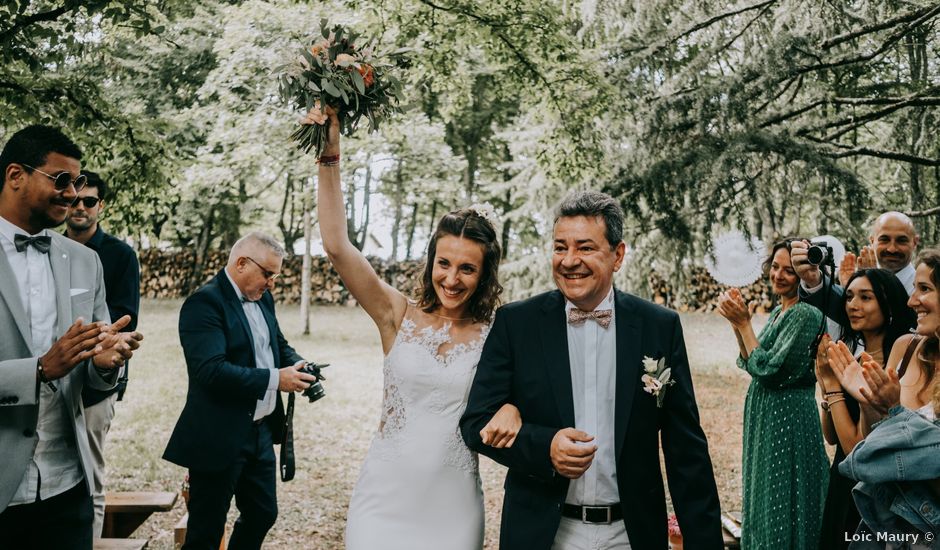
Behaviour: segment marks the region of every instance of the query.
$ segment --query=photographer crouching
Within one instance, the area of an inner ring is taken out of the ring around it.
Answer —
[[[227,515],[233,495],[239,512],[228,548],[259,548],[277,516],[276,487],[276,463],[273,445],[281,443],[283,479],[292,478],[293,460],[289,406],[286,416],[279,392],[323,391],[316,376],[317,366],[305,368],[306,363],[287,342],[279,328],[270,291],[279,276],[285,252],[275,239],[261,233],[249,233],[234,244],[226,267],[185,301],[180,312],[179,333],[186,361],[189,384],[186,402],[163,456],[167,460],[189,469],[190,496],[188,529],[183,549],[219,549]]]

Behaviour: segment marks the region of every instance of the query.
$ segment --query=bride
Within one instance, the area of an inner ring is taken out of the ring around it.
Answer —
[[[384,354],[384,393],[380,424],[368,452],[349,505],[345,542],[348,550],[400,549],[405,550],[480,550],[483,545],[484,510],[477,458],[465,445],[457,427],[502,288],[497,280],[501,250],[493,225],[473,209],[460,209],[442,217],[430,241],[418,302],[413,302],[379,278],[364,256],[349,242],[339,171],[340,139],[336,114],[328,107],[329,125],[328,142],[319,159],[318,214],[324,249],[343,282],[379,328]],[[481,432],[485,442],[498,447],[511,445],[522,423],[517,409],[507,404]]]

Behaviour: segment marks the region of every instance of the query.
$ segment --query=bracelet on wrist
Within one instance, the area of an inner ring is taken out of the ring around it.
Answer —
[[[38,378],[41,383],[45,384],[49,387],[51,391],[56,392],[57,388],[52,380],[48,379],[45,375],[42,363],[41,358],[37,358],[37,372]]]
[[[840,395],[844,395],[844,392],[841,390],[837,391],[828,391],[823,394],[827,397],[830,396]]]

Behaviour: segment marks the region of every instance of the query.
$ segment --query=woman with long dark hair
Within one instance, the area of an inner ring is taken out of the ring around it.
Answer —
[[[823,528],[819,549],[848,548],[848,542],[858,525],[860,517],[851,495],[851,491],[856,482],[840,474],[839,465],[863,437],[859,402],[844,391],[828,360],[828,335],[822,339],[816,360],[817,378],[823,399],[820,416],[824,437],[828,443],[837,446],[830,471],[830,478],[823,518]],[[844,312],[842,340],[857,357],[864,350],[867,359],[885,366],[885,349],[889,355],[896,340],[909,333],[917,323],[914,313],[907,305],[908,296],[903,286],[893,273],[883,269],[864,269],[854,273],[847,282],[840,306],[840,312]]]
[[[781,548],[815,550],[819,539],[828,467],[815,400],[815,380],[811,349],[823,319],[819,310],[798,300],[799,279],[792,267],[789,246],[793,238],[774,244],[765,266],[773,291],[780,303],[771,311],[769,320],[757,336],[754,332],[749,310],[738,289],[731,289],[720,296],[718,310],[732,325],[740,350],[737,365],[752,377],[745,402],[743,444],[743,495],[742,548],[755,549]]]
[[[471,208],[453,211],[443,216],[430,240],[417,301],[412,301],[380,278],[359,250],[349,241],[339,173],[339,120],[329,109],[330,124],[328,142],[319,160],[318,215],[324,249],[348,289],[378,327],[385,355],[383,404],[379,426],[366,457],[349,506],[346,533],[347,550],[446,548],[457,550],[479,550],[483,546],[484,512],[477,456],[466,447],[457,427],[502,288],[497,277],[501,253],[498,235],[492,223],[479,211]],[[522,423],[516,408],[506,404],[481,432],[485,443],[498,447],[511,445]]]

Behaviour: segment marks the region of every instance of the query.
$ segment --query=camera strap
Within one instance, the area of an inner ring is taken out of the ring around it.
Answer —
[[[293,419],[295,396],[294,392],[289,392],[287,408],[285,416],[282,434],[283,439],[280,446],[280,471],[281,481],[286,482],[292,480],[295,474],[295,459],[293,443]]]

